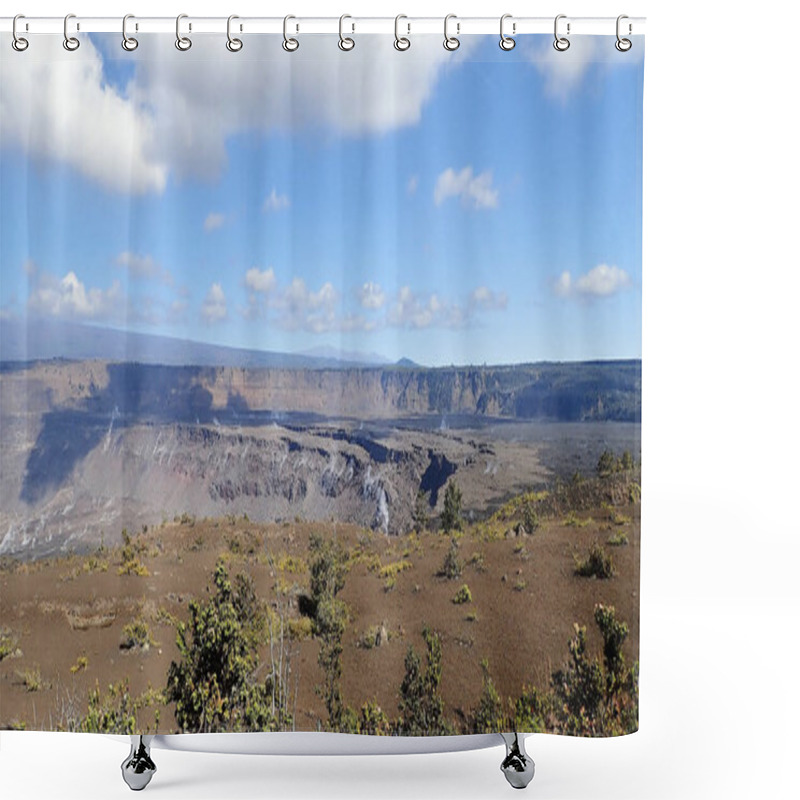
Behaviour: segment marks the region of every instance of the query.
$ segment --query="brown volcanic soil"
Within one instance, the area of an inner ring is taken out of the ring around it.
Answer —
[[[253,576],[258,597],[270,602],[277,579],[308,589],[309,574],[272,571],[265,554],[271,553],[276,564],[289,555],[308,560],[308,540],[312,530],[334,536],[360,557],[352,563],[342,595],[352,615],[343,642],[343,697],[354,708],[375,699],[391,719],[396,713],[408,644],[424,653],[421,631],[426,623],[442,635],[443,661],[442,691],[448,717],[455,722],[477,703],[481,687],[480,661],[486,657],[501,698],[516,698],[525,683],[546,689],[551,671],[565,663],[574,622],[586,625],[590,650],[599,653],[600,637],[592,618],[595,603],[612,604],[631,630],[624,651],[630,662],[639,656],[639,505],[622,500],[615,506],[601,505],[599,493],[594,504],[584,501],[571,519],[559,509],[532,535],[506,538],[509,521],[471,525],[460,539],[460,558],[467,563],[475,552],[483,555],[484,571],[468,564],[459,580],[436,577],[450,544],[450,537],[435,533],[393,539],[352,526],[331,523],[257,524],[238,518],[173,521],[135,537],[147,550],[141,558],[150,576],[118,576],[119,548],[95,557],[108,563],[107,571],[89,571],[91,555],[27,563],[7,562],[0,572],[0,626],[16,640],[18,651],[0,661],[0,727],[25,725],[30,729],[54,729],[64,724],[63,708],[71,702],[85,715],[88,690],[128,677],[133,695],[164,686],[170,661],[177,657],[174,630],[158,610],[186,620],[190,598],[205,596],[216,558],[226,556],[231,574],[244,570]],[[299,678],[296,719],[298,730],[315,730],[327,716],[314,688],[322,679],[317,663],[318,642],[308,637],[300,642],[294,669]],[[585,554],[592,541],[600,541],[613,557],[617,572],[609,581],[575,576],[573,552]],[[157,645],[144,652],[120,650],[122,627],[139,615],[147,620]],[[414,565],[396,575],[396,586],[388,592],[376,568],[377,558],[383,566],[404,558]],[[390,638],[386,644],[368,649],[358,644],[366,630],[384,622]],[[28,692],[20,675],[38,667],[43,686]],[[456,606],[450,601],[462,583],[470,585],[473,603]],[[161,710],[159,732],[176,731],[172,706]],[[605,542],[619,531],[628,535],[629,545],[611,548]],[[153,724],[150,709],[138,720],[143,727]],[[70,672],[82,655],[89,660],[86,668]],[[470,611],[478,613],[476,622],[465,619]]]

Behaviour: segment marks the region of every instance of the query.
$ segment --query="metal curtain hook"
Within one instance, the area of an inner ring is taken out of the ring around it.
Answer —
[[[129,37],[127,34],[127,20],[136,18],[132,14],[128,14],[123,17],[122,26],[122,41],[121,45],[123,49],[130,52],[136,50],[139,44],[137,39],[133,37]]]
[[[618,51],[622,52],[626,52],[631,49],[632,43],[630,39],[626,38],[621,38],[620,31],[621,26],[620,24],[623,19],[629,19],[628,15],[621,15],[617,18],[616,25],[616,39],[615,46]],[[628,27],[629,29],[629,35],[632,31],[632,27],[629,23]]]
[[[444,20],[444,40],[443,45],[445,49],[451,52],[457,50],[460,46],[460,40],[455,36],[448,36],[448,23],[450,19],[457,19],[456,14],[448,14]],[[455,32],[460,33],[460,23],[457,23]]]
[[[231,24],[234,19],[239,19],[238,15],[229,15],[227,23],[227,38],[226,47],[231,52],[237,52],[241,50],[243,46],[242,40],[238,38],[232,37],[231,30]]]
[[[296,51],[299,47],[299,42],[297,38],[288,38],[288,21],[291,19],[296,19],[296,17],[292,15],[288,15],[284,18],[283,29],[283,41],[282,46],[285,51],[290,52]],[[295,29],[299,31],[299,26]]]
[[[192,45],[192,40],[188,37],[183,36],[180,31],[180,23],[182,19],[188,18],[188,14],[179,14],[176,19],[176,38],[175,47],[181,51],[186,51],[190,49]],[[188,29],[191,31],[191,24]]]
[[[24,15],[19,14],[14,16],[12,26],[12,46],[15,51],[22,52],[28,48],[29,44],[27,39],[18,35],[17,30],[17,24],[19,19],[25,19]]]
[[[80,41],[75,37],[69,35],[68,28],[68,23],[70,19],[73,19],[77,16],[74,14],[67,14],[64,19],[64,36],[63,47],[70,52],[77,50],[80,45]]]
[[[514,38],[505,35],[504,30],[504,24],[506,19],[512,19],[512,14],[503,14],[500,20],[500,36],[499,47],[505,51],[509,51],[513,49],[516,43]],[[515,32],[515,22],[512,28],[512,32]]]
[[[566,51],[570,46],[570,42],[568,38],[559,36],[558,27],[559,20],[568,18],[565,14],[560,14],[555,17],[554,26],[554,43],[553,45],[555,49],[561,52]],[[570,24],[568,21],[567,26],[567,34],[570,34]]]
[[[406,37],[400,37],[399,32],[399,23],[401,19],[407,19],[407,15],[401,14],[395,18],[394,34],[395,36],[394,46],[397,51],[405,51],[409,49],[411,45],[410,39]],[[410,33],[410,24],[407,23],[407,32]]]
[[[349,14],[343,14],[339,20],[339,39],[338,46],[343,51],[349,51],[353,49],[355,45],[354,39],[350,37],[345,37],[343,31],[343,24],[345,19],[353,19]],[[354,23],[351,23],[351,32],[354,32],[355,28]]]

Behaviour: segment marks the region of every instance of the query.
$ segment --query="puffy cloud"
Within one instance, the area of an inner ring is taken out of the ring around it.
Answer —
[[[507,306],[508,298],[506,292],[495,292],[485,286],[479,286],[470,294],[469,301],[470,309],[497,310],[504,310]]]
[[[156,119],[153,111],[140,101],[124,95],[106,81],[103,74],[103,58],[90,39],[82,36],[80,49],[68,54],[63,51],[59,37],[44,36],[37,40],[35,57],[4,59],[0,88],[0,138],[5,146],[15,145],[35,158],[63,162],[110,190],[131,193],[160,192],[165,188],[169,169],[165,155],[154,152],[153,145],[156,138]]]
[[[492,185],[492,173],[488,170],[474,176],[472,166],[467,166],[457,172],[452,168],[447,169],[438,176],[434,190],[434,201],[438,206],[450,197],[460,197],[463,204],[479,209],[495,208],[498,204],[499,192]]]
[[[631,282],[630,276],[619,267],[600,264],[584,274],[574,279],[569,271],[565,271],[553,282],[553,292],[560,297],[576,297],[585,299],[607,297],[630,286]]]
[[[200,312],[203,321],[210,325],[227,319],[227,307],[226,298],[223,289],[219,283],[213,283],[209,289],[207,294],[202,304]]]
[[[630,67],[641,64],[644,52],[643,44],[638,41],[630,51],[623,53],[618,52],[614,47],[608,47],[609,40],[607,36],[582,35],[570,38],[570,47],[564,52],[556,51],[552,44],[552,38],[531,37],[531,43],[527,48],[526,55],[542,77],[545,92],[552,97],[564,102],[579,89],[586,78],[590,75],[605,75],[610,69]]]
[[[386,46],[386,36],[361,36],[354,51],[332,63],[328,37],[305,37],[301,48],[289,57],[279,48],[280,36],[257,37],[234,58],[220,58],[218,37],[195,37],[191,51],[178,53],[170,36],[157,36],[148,42],[148,58],[135,60],[135,77],[122,89],[105,78],[101,51],[85,36],[77,52],[64,53],[59,37],[42,37],[35,56],[4,60],[0,98],[0,138],[36,157],[63,162],[111,190],[130,193],[162,192],[171,176],[217,178],[226,163],[226,140],[239,133],[331,128],[347,136],[378,134],[419,123],[423,109],[445,69],[454,69],[477,42],[465,38],[458,53],[447,53],[435,37],[419,37],[410,51],[401,54]],[[109,51],[118,52],[118,37],[108,33]]]
[[[273,188],[269,196],[265,200],[263,206],[263,211],[266,213],[278,211],[289,207],[290,203],[289,197],[283,194],[278,194],[275,188]]]
[[[385,304],[386,298],[385,294],[378,283],[370,282],[365,282],[357,291],[358,298],[361,306],[366,309],[374,310],[382,308]]]
[[[166,285],[171,286],[173,282],[172,274],[156,262],[151,255],[142,256],[128,251],[123,251],[116,258],[115,263],[119,266],[127,269],[129,274],[132,279],[143,280],[152,279],[160,281]]]
[[[247,271],[245,278],[245,286],[253,292],[266,293],[270,292],[276,285],[276,277],[273,268],[269,268],[265,270],[259,270],[256,266]]]
[[[74,271],[69,271],[61,280],[50,274],[36,271],[31,274],[33,283],[28,298],[28,309],[33,313],[68,319],[95,320],[106,320],[120,314],[125,299],[119,281],[114,281],[107,290],[94,287],[87,288]]]
[[[222,227],[225,222],[225,215],[220,213],[212,212],[207,215],[204,221],[203,227],[205,232],[211,232]]]

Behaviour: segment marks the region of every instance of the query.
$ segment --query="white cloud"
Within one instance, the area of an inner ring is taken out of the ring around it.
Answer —
[[[606,36],[583,35],[570,38],[570,48],[562,52],[556,51],[552,44],[552,39],[546,40],[540,37],[531,37],[532,42],[526,50],[527,57],[542,77],[545,92],[552,97],[564,102],[579,89],[588,76],[605,75],[610,69],[628,67],[640,64],[645,50],[641,45],[633,47],[630,51],[621,53],[613,46],[614,39]]]
[[[245,286],[253,292],[267,293],[276,287],[276,278],[273,267],[265,270],[259,270],[256,266],[247,271],[245,278]]]
[[[407,185],[407,192],[409,195],[413,195],[416,193],[419,183],[419,177],[416,175],[414,175],[409,178]]]
[[[289,207],[290,203],[288,196],[278,193],[274,187],[271,192],[267,197],[264,202],[262,209],[265,213],[280,211]]]
[[[137,280],[145,280],[152,279],[157,280],[166,285],[171,286],[173,282],[172,274],[155,261],[151,255],[142,256],[128,251],[123,251],[117,257],[115,261],[116,265],[127,269],[130,277]]]
[[[28,309],[34,313],[68,319],[101,320],[110,318],[120,313],[123,306],[124,299],[119,280],[114,282],[107,290],[94,287],[87,288],[74,271],[70,271],[61,279],[47,273],[41,272],[32,273],[32,283],[28,299]]]
[[[382,308],[385,304],[386,298],[385,294],[378,283],[371,282],[365,282],[357,291],[360,304],[363,308],[374,310]]]
[[[204,221],[203,227],[205,232],[211,232],[220,228],[225,224],[225,215],[221,213],[211,212],[207,216]]]
[[[614,265],[600,264],[581,276],[573,278],[569,271],[565,271],[553,282],[553,290],[556,295],[563,297],[577,297],[586,299],[607,297],[631,285],[630,277],[624,270]]]
[[[122,94],[104,79],[102,56],[90,39],[83,37],[81,47],[66,58],[59,37],[45,37],[37,40],[36,56],[4,59],[0,87],[0,138],[5,146],[15,145],[35,158],[63,162],[110,190],[129,193],[161,192],[165,188],[169,169],[165,157],[155,152],[152,146],[156,137],[156,121],[152,112],[142,103]]]
[[[507,306],[508,298],[506,292],[495,292],[485,286],[479,286],[470,294],[469,301],[469,305],[471,309],[494,310],[504,310]]]
[[[455,68],[478,42],[466,38],[457,53],[447,53],[435,37],[418,37],[410,51],[402,53],[386,47],[386,37],[365,36],[345,59],[331,51],[328,37],[305,37],[299,50],[289,57],[276,44],[276,36],[250,42],[235,58],[220,58],[217,37],[196,37],[190,52],[176,53],[171,37],[154,37],[148,44],[148,59],[137,59],[135,78],[121,90],[105,78],[101,53],[86,36],[77,52],[63,53],[59,37],[42,37],[35,53],[4,61],[0,89],[0,138],[36,157],[66,163],[110,190],[130,193],[163,192],[170,177],[217,177],[227,162],[226,141],[237,133],[331,128],[347,136],[378,134],[419,123],[423,109],[445,70]],[[107,34],[109,44],[100,43],[107,52],[118,52],[118,35]]]
[[[207,294],[202,304],[200,313],[203,320],[208,324],[213,324],[227,319],[227,307],[226,298],[223,289],[219,283],[213,283],[209,289]]]
[[[467,166],[457,172],[452,168],[447,169],[438,176],[434,190],[434,201],[438,206],[450,197],[460,197],[463,203],[477,209],[495,208],[498,204],[499,194],[497,189],[492,187],[492,173],[488,170],[474,176],[472,166]]]

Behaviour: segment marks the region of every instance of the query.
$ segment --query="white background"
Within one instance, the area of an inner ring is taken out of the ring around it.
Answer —
[[[540,798],[796,798],[800,681],[796,656],[800,605],[800,510],[797,503],[798,398],[795,379],[798,337],[798,141],[795,45],[800,25],[797,3],[757,3],[626,2],[510,3],[405,0],[404,5],[348,0],[346,6],[309,0],[281,4],[236,0],[236,4],[98,0],[72,4],[26,0],[2,13],[169,16],[184,12],[201,15],[393,16],[398,13],[429,16],[553,15],[614,16],[620,13],[648,16],[645,73],[644,215],[644,336],[643,513],[641,611],[641,732],[609,742],[537,736],[528,741],[538,769],[528,794]],[[310,797],[491,798],[511,795],[498,768],[502,749],[471,753],[402,757],[298,758],[213,756],[155,751],[159,771],[146,793],[154,798]],[[108,798],[129,796],[118,771],[128,745],[104,737],[3,732],[0,741],[0,785],[4,798]]]

